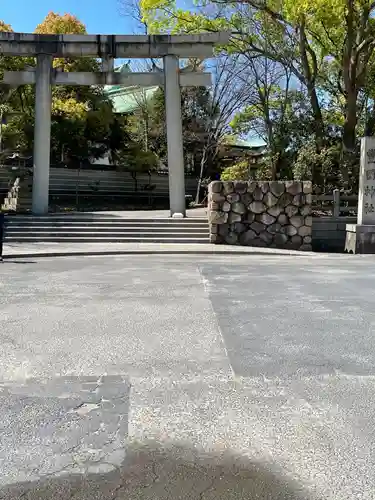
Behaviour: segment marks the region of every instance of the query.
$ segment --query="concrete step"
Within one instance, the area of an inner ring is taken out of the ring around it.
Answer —
[[[20,215],[6,217],[5,242],[9,243],[14,242],[45,243],[52,242],[78,243],[85,242],[96,243],[126,242],[165,243],[209,243],[209,226],[206,218],[187,218],[183,219],[161,218],[126,218],[105,214],[86,214],[53,214],[44,216]]]
[[[20,226],[12,225],[6,227],[6,234],[36,233],[39,234],[50,233],[52,232],[57,234],[86,233],[111,233],[122,234],[126,233],[133,234],[161,233],[182,234],[208,234],[209,230],[208,226],[189,226],[185,227],[157,226],[132,227],[126,226],[121,227],[89,225],[85,226]]]
[[[127,226],[131,227],[135,226],[142,227],[152,227],[156,226],[165,227],[188,227],[193,226],[200,227],[204,227],[208,226],[208,221],[205,219],[138,219],[114,218],[109,218],[105,217],[97,218],[79,218],[75,217],[69,218],[57,218],[37,219],[30,216],[21,217],[17,216],[11,217],[6,217],[6,224],[8,227],[15,226],[25,226],[23,227],[40,226],[53,227],[59,225],[75,227],[74,226],[98,225],[96,226],[105,225],[119,227]]]
[[[29,236],[20,236],[16,237],[5,237],[5,243],[19,242],[40,243],[40,242],[47,243],[64,243],[62,242],[71,243],[80,243],[84,242],[89,243],[110,243],[114,242],[121,243],[125,243],[129,242],[136,243],[183,243],[209,243],[209,237],[178,237],[174,236],[168,237],[147,236],[143,237],[125,237],[121,236],[117,237],[110,236],[106,237],[102,236],[91,236],[93,237],[79,236],[75,237],[69,236],[63,237],[47,236],[42,239],[36,235],[35,237]]]
[[[59,237],[63,238],[68,237],[76,237],[80,236],[85,237],[97,237],[95,236],[106,238],[129,237],[161,237],[159,238],[169,237],[184,238],[182,237],[197,238],[208,238],[208,231],[202,232],[197,232],[171,231],[167,232],[153,231],[155,232],[147,231],[132,232],[116,231],[105,232],[91,231],[82,231],[78,232],[64,231],[57,231],[46,230],[35,233],[31,231],[30,232],[22,231],[13,231],[5,233],[6,238],[10,238],[29,237],[43,239],[51,237]]]

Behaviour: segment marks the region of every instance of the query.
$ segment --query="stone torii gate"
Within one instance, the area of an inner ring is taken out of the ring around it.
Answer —
[[[32,212],[37,215],[48,214],[49,187],[52,85],[114,85],[165,86],[168,158],[170,210],[172,216],[185,216],[185,189],[180,86],[208,86],[211,82],[209,73],[179,71],[179,58],[195,58],[204,59],[213,56],[214,44],[224,44],[229,41],[230,33],[225,32],[219,33],[191,35],[47,35],[20,33],[10,33],[0,32],[0,55],[13,56],[36,57],[37,63],[36,68],[19,72],[5,71],[3,82],[12,86],[27,84],[36,84],[35,105],[34,157],[34,167],[32,201]],[[161,73],[144,73],[122,74],[113,72],[114,58],[162,58],[164,69]],[[102,59],[102,73],[81,72],[61,72],[53,69],[53,59],[65,57],[96,57]]]

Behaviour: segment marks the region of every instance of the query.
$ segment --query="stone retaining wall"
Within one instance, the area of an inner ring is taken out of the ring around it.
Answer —
[[[210,242],[217,244],[222,243],[236,245],[311,250],[312,216],[311,218],[312,187],[311,182],[281,181],[273,181],[245,182],[239,181],[231,182],[214,181],[209,185],[208,210],[210,229]]]

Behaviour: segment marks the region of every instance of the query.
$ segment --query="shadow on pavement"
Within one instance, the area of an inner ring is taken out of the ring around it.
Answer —
[[[154,443],[144,443],[130,446],[127,450],[127,456],[120,468],[104,463],[97,464],[98,473],[83,475],[61,472],[60,477],[52,476],[43,477],[38,481],[14,484],[0,490],[1,500],[29,499],[52,500],[139,500],[273,500],[305,500],[313,498],[294,482],[259,463],[248,460],[242,456],[226,452],[209,454],[198,450],[193,445],[175,444],[162,445]]]

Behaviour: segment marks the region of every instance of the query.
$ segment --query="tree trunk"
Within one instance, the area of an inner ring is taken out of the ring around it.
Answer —
[[[347,99],[346,106],[345,119],[343,131],[343,149],[351,152],[355,150],[356,144],[356,136],[357,114],[357,94],[356,90],[351,88],[347,92]]]
[[[302,16],[299,26],[299,48],[301,59],[304,81],[307,88],[308,94],[310,100],[315,126],[315,131],[317,151],[320,151],[324,137],[324,124],[321,109],[316,90],[316,80],[318,72],[317,58],[315,53],[309,44],[305,31],[305,16]]]
[[[201,187],[203,178],[204,169],[207,157],[207,150],[208,149],[204,148],[200,164],[200,174],[198,180],[196,195],[195,202],[197,204],[199,204],[199,200]]]
[[[317,150],[320,151],[324,138],[324,124],[320,106],[316,91],[315,85],[308,84],[307,87],[308,93],[310,100],[315,127],[316,142],[317,146]]]

